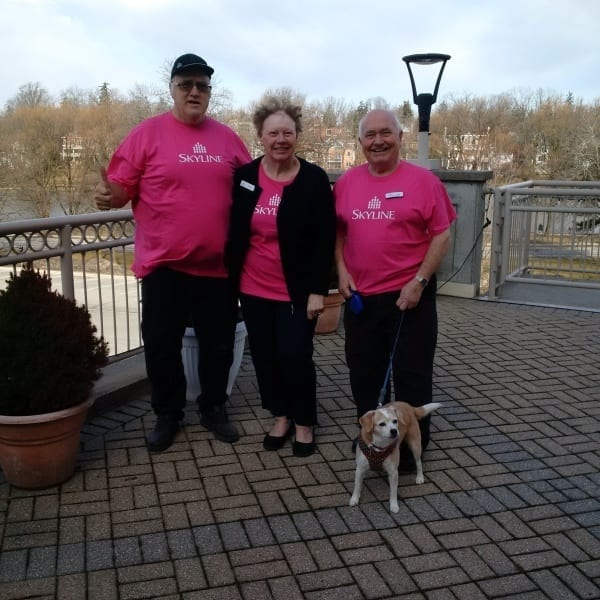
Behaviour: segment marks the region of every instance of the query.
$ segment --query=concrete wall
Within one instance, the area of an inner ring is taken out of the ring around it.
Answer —
[[[474,297],[480,294],[480,281],[483,241],[482,229],[484,225],[485,213],[485,203],[484,186],[493,175],[492,171],[468,171],[434,170],[445,186],[457,213],[457,219],[452,228],[452,245],[438,272],[438,287],[444,285],[439,294],[464,297]],[[444,283],[459,269],[449,282]],[[464,260],[465,264],[460,268]]]

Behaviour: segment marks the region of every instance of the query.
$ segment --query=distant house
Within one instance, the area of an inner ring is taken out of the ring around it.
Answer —
[[[329,141],[329,147],[327,151],[327,159],[326,170],[332,171],[342,170],[344,152],[343,143],[335,141]]]
[[[64,161],[78,161],[83,157],[84,149],[83,142],[81,137],[68,135],[63,137],[62,138],[61,156]]]

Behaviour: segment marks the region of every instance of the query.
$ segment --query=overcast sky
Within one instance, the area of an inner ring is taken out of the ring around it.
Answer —
[[[54,98],[70,86],[90,90],[105,82],[125,95],[136,83],[165,86],[160,72],[179,55],[190,51],[203,56],[215,69],[216,83],[232,92],[234,106],[245,106],[270,87],[290,87],[306,95],[308,102],[333,96],[355,104],[361,100],[381,96],[394,106],[412,98],[408,73],[401,57],[412,53],[433,52],[450,54],[437,100],[454,97],[494,95],[509,92],[571,93],[589,104],[600,98],[600,0],[583,0],[281,0],[0,0],[0,108],[27,82],[39,82]]]

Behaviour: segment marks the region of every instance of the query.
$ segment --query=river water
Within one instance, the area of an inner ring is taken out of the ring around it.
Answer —
[[[15,197],[14,192],[7,192],[0,189],[0,222],[7,222],[32,219],[39,218],[32,206],[30,201],[19,200]],[[50,213],[50,217],[66,216],[57,198],[51,203]],[[91,204],[88,206],[81,206],[80,212],[93,212],[96,210]]]

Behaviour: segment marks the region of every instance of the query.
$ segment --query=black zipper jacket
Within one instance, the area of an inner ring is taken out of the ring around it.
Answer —
[[[323,169],[299,157],[301,167],[293,182],[284,188],[276,220],[283,272],[290,297],[294,305],[305,306],[309,293],[327,295],[334,254],[336,221],[333,195],[327,174]],[[226,254],[227,263],[234,290],[238,293],[241,272],[250,241],[251,220],[261,192],[258,182],[259,165],[262,156],[236,170],[234,181],[230,231]]]

